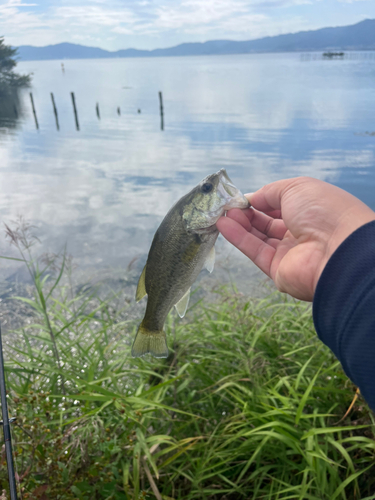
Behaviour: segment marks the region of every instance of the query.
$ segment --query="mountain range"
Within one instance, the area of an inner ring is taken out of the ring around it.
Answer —
[[[342,27],[332,27],[275,36],[246,41],[217,40],[200,43],[184,43],[170,48],[149,50],[141,50],[130,48],[112,52],[98,48],[68,43],[38,47],[26,45],[18,47],[18,59],[23,60],[35,60],[105,58],[134,57],[188,56],[203,55],[240,54],[274,52],[366,50],[375,50],[375,19],[367,19],[356,24]]]

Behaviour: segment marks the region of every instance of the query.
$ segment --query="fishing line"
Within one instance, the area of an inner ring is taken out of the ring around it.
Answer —
[[[11,500],[17,500],[17,493],[15,477],[13,458],[11,436],[6,394],[5,375],[4,368],[3,351],[1,331],[1,323],[0,325],[0,390],[1,396],[2,418],[3,416],[2,424],[4,436],[5,447],[9,482],[10,496]]]

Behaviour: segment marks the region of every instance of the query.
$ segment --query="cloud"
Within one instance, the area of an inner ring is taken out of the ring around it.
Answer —
[[[0,6],[0,21],[3,25],[3,30],[5,34],[10,31],[15,31],[18,25],[18,31],[26,29],[33,29],[47,26],[46,23],[41,20],[39,16],[27,11],[21,10],[21,8],[27,8],[36,6],[36,4],[26,4],[19,1],[9,0],[4,4]]]
[[[110,8],[100,5],[91,5],[83,6],[60,6],[55,9],[54,14],[54,19],[58,18],[62,21],[74,26],[85,26],[89,31],[98,27],[117,27],[122,23],[133,24],[138,20],[136,15],[131,10],[124,8],[122,9]]]
[[[35,8],[38,4],[24,4],[18,1],[10,0],[0,7],[0,23],[6,27],[5,32],[6,40],[10,39],[13,45],[31,44],[42,45],[78,39],[88,39],[106,37],[112,32],[131,34],[137,31],[137,23],[141,23],[142,19],[134,9],[119,6],[114,3],[102,3],[101,0],[83,2],[79,5],[59,4],[52,5],[47,9]]]
[[[171,30],[186,30],[190,33],[194,32],[194,27],[206,26],[210,30],[226,29],[229,20],[233,26],[235,19],[240,26],[248,22],[257,22],[261,20],[266,20],[265,16],[256,12],[257,9],[275,5],[275,1],[215,0],[157,0],[153,1],[143,0],[125,6],[117,1],[89,0],[81,1],[79,5],[75,4],[52,2],[47,9],[42,9],[34,3],[23,3],[19,0],[8,0],[4,5],[0,6],[0,17],[10,34],[21,33],[25,30],[40,28],[47,29],[51,34],[62,29],[71,31],[72,27],[84,26],[88,33],[92,32],[98,28],[109,29],[115,33],[126,34],[149,32],[150,27],[159,32]],[[277,4],[284,6],[308,1],[310,0],[276,0]]]
[[[219,22],[229,16],[245,14],[247,10],[243,1],[239,0],[206,0],[203,2],[199,0],[183,0],[179,5],[172,7],[165,5],[160,6],[157,10],[157,18],[156,23],[160,28],[175,29],[183,28],[193,25],[198,25],[207,24],[215,22]]]
[[[167,47],[190,41],[205,41],[209,39],[233,39],[242,40],[324,27],[331,21],[313,12],[315,4],[334,11],[335,4],[330,7],[321,0],[134,0],[125,3],[121,0],[77,0],[41,0],[35,3],[29,0],[5,0],[0,7],[0,22],[3,27],[3,34],[8,42],[15,46],[25,44],[44,45],[69,41],[91,44],[112,50],[129,47],[146,48]],[[333,0],[337,6],[347,3],[345,9],[355,9],[349,5],[363,5],[357,0]],[[340,18],[339,25],[351,24],[352,15],[347,17],[347,23]],[[366,0],[367,7],[372,4]],[[335,21],[338,16],[334,13]]]
[[[31,3],[25,3],[21,1],[23,0],[8,0],[5,4],[1,5],[0,6],[0,11],[11,7],[25,7],[36,6],[39,4]]]

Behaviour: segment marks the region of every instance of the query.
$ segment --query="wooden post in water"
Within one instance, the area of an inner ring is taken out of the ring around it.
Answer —
[[[117,113],[120,117],[121,114],[121,110],[120,107],[117,107]]]
[[[96,103],[96,110],[97,118],[100,119],[100,116],[99,103]]]
[[[19,117],[18,113],[17,108],[15,103],[13,103],[13,108],[16,120],[17,118],[18,120],[18,115]]]
[[[76,108],[75,97],[74,92],[71,92],[71,95],[73,107],[75,119],[76,126],[76,130],[78,131],[80,130],[79,126],[77,110]]]
[[[59,131],[59,125],[57,109],[56,107],[53,93],[51,91],[51,97],[55,118],[57,130]]]
[[[36,127],[36,129],[40,129],[39,128],[36,112],[34,104],[33,96],[31,92],[30,91],[30,96],[32,108],[33,113],[35,121]]]
[[[163,92],[159,91],[160,110],[161,124],[161,130],[164,130],[164,117],[163,104],[163,100],[162,93]]]

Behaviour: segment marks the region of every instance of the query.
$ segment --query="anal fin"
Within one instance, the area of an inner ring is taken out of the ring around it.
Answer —
[[[191,288],[189,288],[185,294],[175,305],[175,307],[180,317],[183,318],[185,315],[188,305],[190,296],[190,292]]]
[[[145,280],[146,268],[146,264],[142,272],[138,282],[136,293],[136,302],[140,301],[147,293],[146,289]]]

